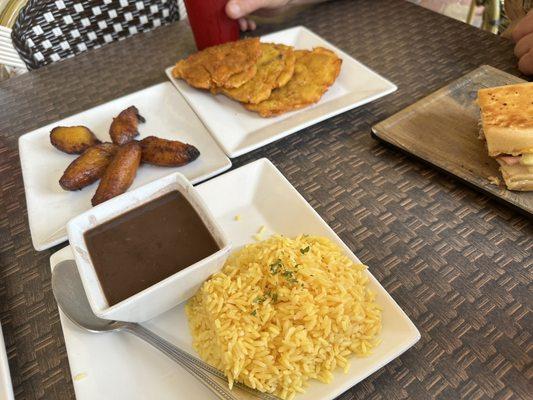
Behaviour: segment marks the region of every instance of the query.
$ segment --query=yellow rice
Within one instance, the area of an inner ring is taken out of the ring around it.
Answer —
[[[266,240],[248,245],[231,255],[222,270],[206,281],[187,305],[186,309],[195,349],[205,361],[223,371],[228,378],[230,388],[235,380],[264,392],[272,393],[284,399],[291,399],[298,393],[304,392],[309,380],[313,378],[325,383],[330,382],[337,367],[349,370],[349,355],[366,356],[378,342],[377,336],[381,328],[381,309],[375,302],[375,295],[368,290],[364,265],[353,263],[339,247],[326,238],[303,235],[293,239],[275,235]]]

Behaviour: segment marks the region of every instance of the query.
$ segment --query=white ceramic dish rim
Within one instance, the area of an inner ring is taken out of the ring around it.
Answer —
[[[131,304],[141,302],[151,295],[164,288],[171,282],[178,281],[183,277],[196,272],[207,264],[221,257],[227,256],[231,249],[231,244],[226,235],[204,202],[190,182],[180,172],[176,172],[125,193],[97,206],[92,208],[70,220],[67,226],[68,236],[71,243],[84,288],[93,311],[98,316],[105,319],[110,319],[109,314],[116,313]],[[84,233],[88,230],[140,206],[169,192],[178,190],[193,206],[216,241],[220,248],[217,252],[179,271],[163,280],[116,304],[109,306],[94,268],[90,259],[84,237]],[[91,222],[95,215],[99,215],[98,225]]]
[[[14,396],[13,392],[9,368],[7,356],[1,325],[0,326],[0,400],[14,400]]]
[[[389,293],[367,268],[366,274],[373,283],[383,291],[384,295],[389,298],[391,306],[405,319],[410,329],[414,334],[411,341],[405,343],[403,347],[400,347],[388,357],[383,359],[382,362],[365,371],[362,378],[356,381],[348,382],[343,385],[338,385],[331,396],[327,399],[333,399],[339,396],[372,374],[380,369],[405,352],[419,341],[421,337],[420,333],[412,321]],[[250,164],[259,163],[263,163],[272,168],[274,173],[287,185],[294,191],[294,196],[298,197],[302,204],[322,223],[324,228],[328,231],[332,238],[355,263],[362,263],[355,254],[323,219],[318,213],[292,185],[284,175],[272,164],[270,160],[264,158],[258,160]],[[228,172],[229,175],[238,169]]]
[[[403,320],[409,333],[402,345],[397,347],[370,368],[364,370],[359,377],[341,384],[337,383],[325,397],[320,397],[320,399],[332,399],[340,395],[372,374],[402,354],[414,345],[420,338],[420,333],[414,324],[392,297],[370,272],[367,269],[367,274],[372,283],[378,287],[383,294],[388,300],[389,307]],[[253,164],[264,164],[261,166],[269,168],[275,173],[284,184],[290,187],[293,196],[297,197],[305,208],[313,214],[321,224],[325,230],[329,232],[347,253],[353,260],[358,260],[357,256],[352,252],[342,240],[320,216],[313,208],[270,161],[266,159],[261,159],[240,168],[251,167]],[[52,270],[58,262],[69,258],[71,250],[67,247],[52,255],[51,260]],[[67,343],[67,351],[71,354],[74,350],[72,343]],[[75,389],[78,395],[83,394],[78,390],[82,390],[83,385],[75,385]],[[224,175],[232,175],[238,173],[239,168]],[[61,315],[63,329],[65,329],[64,315]],[[209,185],[210,181],[203,184]]]
[[[313,112],[308,109],[304,109],[293,111],[290,117],[281,121],[274,121],[262,130],[277,124],[290,124],[291,119],[295,120],[298,119],[300,123],[297,123],[287,129],[283,128],[277,133],[251,144],[244,146],[229,147],[213,130],[208,123],[202,116],[202,114],[198,108],[188,97],[183,94],[178,86],[178,80],[173,77],[171,72],[174,66],[170,66],[165,69],[166,75],[190,106],[197,116],[204,124],[206,128],[228,157],[235,158],[271,143],[318,123],[342,113],[376,100],[394,92],[397,90],[397,86],[393,83],[340,49],[305,26],[301,25],[263,35],[260,39],[268,41],[273,36],[287,34],[293,31],[301,31],[320,40],[322,44],[333,50],[345,60],[349,60],[368,71],[376,75],[389,85],[389,89],[383,91],[377,94],[355,102],[349,100],[353,96],[353,92],[347,93],[340,97],[330,101],[331,105],[328,110],[321,111],[318,115],[306,118],[306,113]],[[348,100],[349,104],[343,104]],[[317,106],[322,105],[318,101]]]
[[[32,223],[33,220],[40,217],[28,211],[28,217],[32,243],[35,250],[42,251],[67,241],[66,225],[59,230],[55,231],[46,239],[37,238],[35,232],[35,223]],[[145,87],[135,92],[128,93],[124,95],[100,104],[97,104],[90,108],[75,114],[64,117],[60,120],[54,121],[43,126],[37,128],[20,136],[18,140],[18,146],[21,147],[21,142],[28,139],[29,136],[34,135],[44,128],[51,127],[66,119],[77,117],[87,112],[110,103],[120,100],[144,91],[149,90],[167,83],[168,82],[161,82],[156,84]],[[217,169],[214,169],[191,180],[191,184],[195,185],[220,174],[231,168],[232,163],[223,150],[214,139],[209,131],[205,127],[201,120],[199,120],[205,131],[218,147],[225,158],[225,164]],[[19,156],[24,178],[24,171],[30,169],[31,164],[31,160],[27,154],[19,151]],[[26,205],[28,209],[28,194],[31,190],[29,181],[23,178],[23,182]],[[58,231],[63,231],[64,234],[53,239],[49,238],[56,236]],[[184,97],[178,93],[179,96]]]

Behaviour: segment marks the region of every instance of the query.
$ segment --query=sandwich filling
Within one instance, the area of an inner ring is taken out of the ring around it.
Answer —
[[[502,155],[497,157],[496,157],[498,161],[506,165],[523,165],[529,167],[533,167],[533,153],[529,153],[527,154],[523,154],[519,156]]]
[[[485,140],[488,152],[498,163],[506,185],[511,190],[533,190],[533,83],[526,83],[478,90],[478,102],[481,112],[481,121],[480,138]]]
[[[503,162],[499,159],[497,159],[500,165],[500,171],[508,189],[512,190],[523,191],[529,191],[533,190],[533,167],[530,167],[519,164],[510,165]]]

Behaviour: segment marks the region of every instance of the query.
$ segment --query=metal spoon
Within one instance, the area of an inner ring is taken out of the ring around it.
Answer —
[[[215,394],[219,399],[230,400],[245,400],[250,399],[279,400],[277,397],[257,391],[239,383],[235,383],[232,390],[228,388],[227,379],[222,372],[198,359],[187,352],[180,349],[141,325],[136,323],[106,320],[98,318],[92,311],[89,304],[74,260],[62,261],[54,267],[52,274],[52,287],[55,298],[61,310],[73,323],[82,328],[94,333],[126,331],[151,344],[180,365],[195,377]]]

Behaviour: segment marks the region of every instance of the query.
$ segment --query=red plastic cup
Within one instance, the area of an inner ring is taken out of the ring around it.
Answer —
[[[237,40],[239,39],[239,26],[237,21],[229,18],[226,14],[225,7],[228,0],[185,0],[185,4],[187,11],[189,20],[198,50],[215,45]]]

